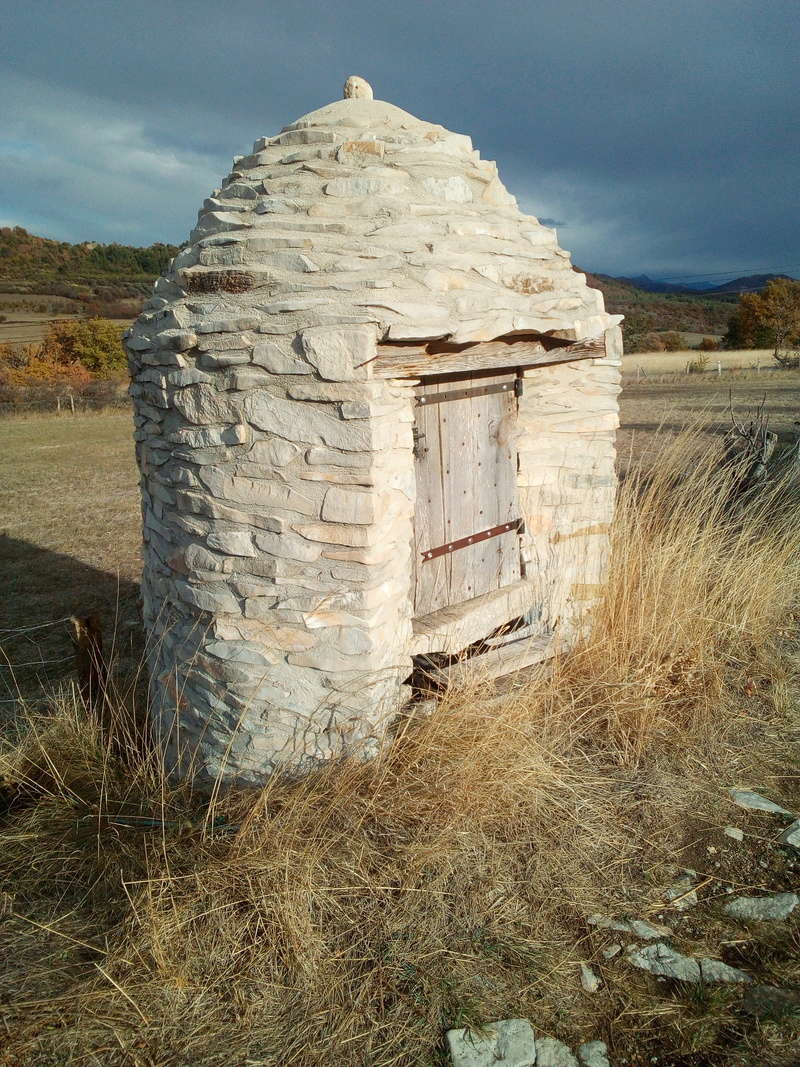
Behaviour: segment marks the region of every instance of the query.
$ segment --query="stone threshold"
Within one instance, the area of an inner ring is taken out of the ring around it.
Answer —
[[[524,638],[440,668],[427,668],[426,675],[431,681],[445,687],[465,685],[474,682],[482,682],[504,677],[533,666],[544,663],[566,648],[565,643],[550,635],[536,638]]]
[[[428,614],[413,619],[412,655],[423,655],[435,652],[456,654],[471,644],[486,637],[502,625],[525,614],[533,605],[535,595],[533,585],[529,580],[521,579],[507,586],[488,592],[456,605],[450,605]]]

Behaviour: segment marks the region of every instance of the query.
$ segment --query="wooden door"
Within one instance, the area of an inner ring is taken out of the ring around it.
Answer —
[[[466,375],[446,380],[424,379],[416,394],[415,444],[417,495],[415,519],[416,572],[415,579],[415,615],[421,616],[512,583],[520,577],[519,513],[516,496],[517,459],[515,429],[517,402],[515,373],[508,372],[493,376]]]

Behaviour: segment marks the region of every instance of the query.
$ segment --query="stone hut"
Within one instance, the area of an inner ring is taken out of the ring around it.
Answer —
[[[347,752],[374,753],[423,671],[445,681],[458,663],[495,675],[529,665],[576,640],[602,590],[615,488],[614,467],[621,346],[618,321],[558,246],[554,232],[524,213],[468,139],[373,98],[363,79],[350,78],[343,98],[294,121],[275,136],[260,138],[204,203],[195,229],[127,335],[144,521],[143,596],[153,707],[172,766],[200,782],[257,784],[279,765],[299,769]]]

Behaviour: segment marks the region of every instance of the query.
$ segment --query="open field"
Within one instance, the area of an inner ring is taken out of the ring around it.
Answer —
[[[6,321],[0,322],[0,344],[28,344],[41,342],[44,338],[51,323],[55,321],[74,320],[83,317],[76,314],[61,314],[54,316],[50,314],[24,311],[10,311],[6,313]],[[128,326],[131,320],[127,319],[111,319],[123,326]]]
[[[138,631],[137,583],[140,571],[138,492],[132,445],[132,419],[126,412],[73,417],[31,416],[0,419],[0,567],[3,595],[0,599],[0,629],[35,627],[75,613],[103,612],[108,633],[116,618],[121,641]],[[28,665],[15,671],[18,683],[28,689],[39,680],[54,680],[71,675],[71,650],[65,623],[0,642],[12,663]],[[0,669],[0,699],[10,700],[15,695],[8,670]]]
[[[769,426],[784,444],[789,442],[798,428],[794,423],[800,420],[800,371],[779,371],[743,378],[692,375],[669,378],[656,383],[627,381],[623,390],[621,408],[621,427],[618,437],[619,468],[626,469],[632,458],[649,457],[653,462],[666,442],[673,439],[686,424],[703,423],[703,438],[722,433],[731,428],[730,403],[740,420],[763,402],[769,415]]]
[[[760,369],[765,373],[770,372],[775,365],[771,349],[755,350],[721,351],[704,353],[694,350],[629,354],[623,356],[623,374],[627,376],[635,376],[639,367],[646,376],[669,374],[685,374],[687,363],[696,361],[704,356],[708,359],[709,372],[716,372],[718,362],[724,371],[734,369]]]
[[[65,691],[73,668],[63,616],[99,609],[117,635],[123,674],[138,663],[139,510],[129,413],[0,419],[0,574],[0,640],[31,703],[28,740],[0,748],[0,783],[22,783],[16,805],[0,826],[0,1067],[52,1067],[87,1063],[130,1067],[444,1067],[443,1030],[517,1015],[572,1045],[603,1038],[615,1067],[794,1067],[800,1060],[800,926],[795,915],[782,923],[733,922],[722,910],[730,894],[760,895],[797,888],[798,863],[776,840],[786,821],[733,806],[727,788],[748,786],[800,811],[796,750],[800,680],[797,640],[800,555],[794,496],[778,496],[729,523],[723,505],[725,487],[689,459],[728,424],[726,386],[682,377],[667,384],[631,384],[623,395],[622,455],[659,472],[649,488],[629,477],[620,499],[609,598],[587,648],[502,694],[480,684],[449,697],[433,718],[410,725],[380,761],[332,766],[299,783],[276,779],[260,798],[229,796],[210,808],[166,779],[121,705],[105,729]],[[681,953],[721,959],[753,976],[769,1007],[758,1007],[748,987],[660,981],[605,953],[628,937],[586,924],[593,911],[668,924]],[[766,389],[774,426],[787,439],[800,398],[800,373],[736,388],[742,404],[758,403]],[[664,447],[684,420],[706,412],[710,423],[677,454]],[[685,912],[665,894],[689,868],[701,902]],[[1,671],[0,710],[14,708],[11,671]],[[594,994],[580,988],[580,963],[589,963],[601,984]],[[744,833],[739,843],[724,834],[731,823]],[[790,991],[781,1010],[774,988]]]
[[[7,313],[6,321],[0,323],[0,344],[28,344],[42,341],[50,324],[55,321],[72,320],[77,319],[81,316],[65,314],[56,317],[44,313],[13,311]]]

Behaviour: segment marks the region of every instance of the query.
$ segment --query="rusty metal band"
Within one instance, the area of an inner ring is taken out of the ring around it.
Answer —
[[[426,393],[415,397],[417,406],[429,406],[457,400],[478,397],[505,392],[519,397],[522,393],[523,377],[518,377],[505,382],[479,387],[452,390],[438,393]]]
[[[508,522],[474,534],[422,552],[422,558],[423,562],[442,556],[510,532],[519,532],[523,529],[524,523],[521,517]]]

